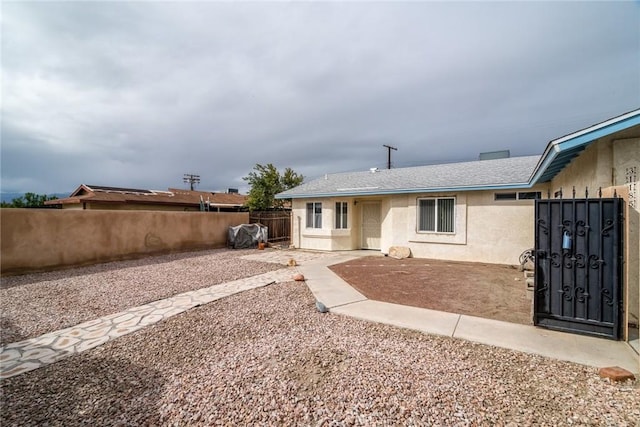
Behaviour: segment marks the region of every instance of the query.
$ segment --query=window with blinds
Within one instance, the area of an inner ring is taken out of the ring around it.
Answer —
[[[429,232],[454,233],[455,215],[455,198],[423,198],[418,200],[418,231]]]

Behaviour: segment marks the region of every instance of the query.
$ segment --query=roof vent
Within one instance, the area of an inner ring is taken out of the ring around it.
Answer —
[[[372,167],[374,168],[370,168],[370,172],[373,173],[375,173],[379,171],[380,170],[376,167]]]
[[[498,150],[500,151],[496,151],[480,153],[479,158],[479,160],[492,160],[497,159],[510,158],[510,151],[508,150]]]

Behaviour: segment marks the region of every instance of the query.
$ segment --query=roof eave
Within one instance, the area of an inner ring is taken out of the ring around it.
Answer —
[[[634,126],[640,125],[640,109],[639,109],[598,124],[551,141],[546,148],[532,175],[530,182],[534,185],[538,183],[547,182],[554,178],[577,154],[593,142],[601,138],[624,130]],[[575,154],[559,161],[555,166],[555,171],[547,172],[556,159],[560,154],[571,150],[575,150]]]
[[[358,197],[384,195],[394,195],[405,194],[426,193],[449,192],[454,192],[492,190],[527,189],[532,187],[531,183],[523,182],[524,183],[502,184],[496,185],[474,186],[441,187],[433,188],[390,189],[388,190],[383,190],[340,192],[308,193],[289,195],[276,195],[275,198],[280,199],[298,199],[311,198],[334,197]]]

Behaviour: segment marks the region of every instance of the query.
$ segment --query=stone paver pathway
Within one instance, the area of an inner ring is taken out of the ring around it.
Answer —
[[[242,256],[243,259],[287,265],[290,259],[294,259],[296,263],[301,265],[321,259],[337,259],[342,255],[337,252],[317,252],[301,250],[297,250],[288,250],[278,251],[272,250],[261,252],[263,251],[258,251],[258,253],[249,255]]]
[[[172,297],[129,309],[110,315],[79,324],[75,326],[45,334],[39,337],[8,344],[0,349],[0,380],[27,372],[89,349],[94,348],[112,339],[138,330],[190,309],[243,291],[257,288],[278,282],[289,281],[298,271],[294,268],[284,268],[279,270],[176,295]],[[269,251],[256,255],[250,255],[245,258],[284,264],[292,257],[299,262],[300,258],[313,259],[306,254],[287,254]]]

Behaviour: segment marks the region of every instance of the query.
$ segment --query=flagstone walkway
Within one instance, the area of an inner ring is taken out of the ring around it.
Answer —
[[[241,292],[280,282],[290,281],[295,274],[299,272],[295,267],[286,267],[291,259],[295,260],[297,265],[320,258],[335,257],[335,254],[318,252],[266,250],[240,257],[244,259],[281,264],[282,269],[180,294],[164,299],[156,301],[82,323],[72,327],[48,333],[35,338],[12,343],[0,348],[0,379],[12,377],[41,367],[78,353],[94,348],[116,338],[154,324],[195,307]]]
[[[79,324],[75,326],[45,334],[39,337],[8,344],[0,349],[0,380],[24,373],[98,346],[110,340],[146,327],[198,306],[244,291],[261,287],[279,282],[290,281],[298,269],[282,267],[282,269],[177,295]],[[286,265],[292,255],[275,252],[245,257],[266,262],[274,262]],[[296,253],[296,261],[302,258]],[[306,253],[304,258],[310,258]]]

